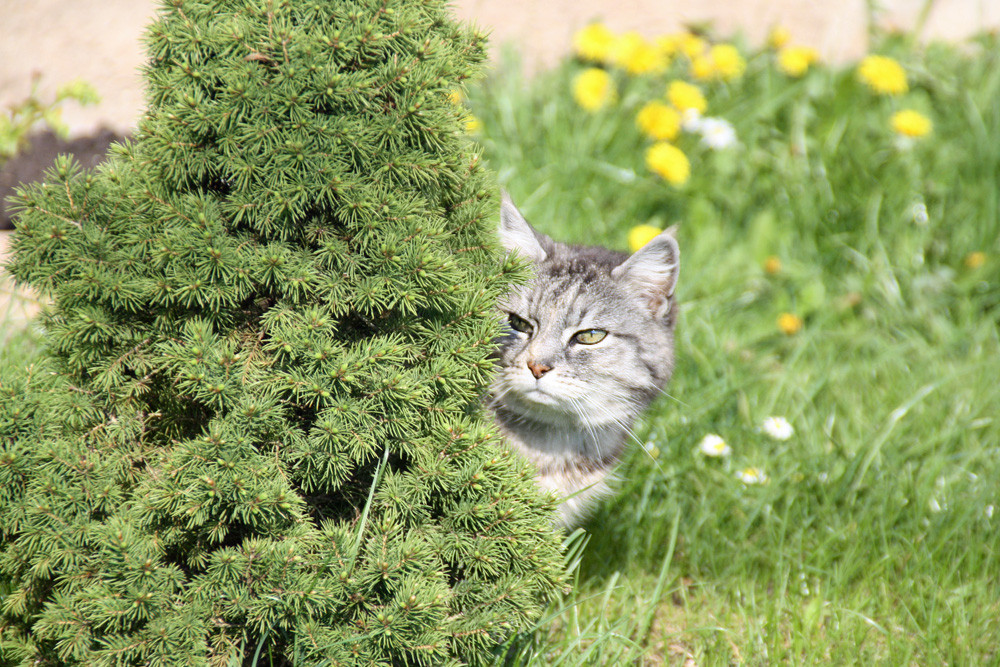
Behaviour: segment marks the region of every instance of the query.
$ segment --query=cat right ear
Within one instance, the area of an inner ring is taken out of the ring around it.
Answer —
[[[616,279],[623,280],[630,284],[634,290],[648,300],[649,307],[654,316],[658,318],[665,316],[670,310],[679,268],[679,249],[675,236],[677,227],[671,227],[655,237],[620,265],[612,270],[611,276]]]
[[[516,251],[521,255],[535,263],[539,263],[545,260],[549,253],[545,246],[551,247],[551,240],[534,230],[516,207],[506,191],[501,191],[501,203],[499,235],[502,244],[508,253]]]

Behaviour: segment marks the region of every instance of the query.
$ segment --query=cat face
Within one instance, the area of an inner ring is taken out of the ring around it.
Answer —
[[[493,400],[521,419],[555,426],[597,428],[630,424],[668,380],[673,366],[674,288],[678,270],[679,251],[672,232],[664,232],[631,257],[601,248],[569,246],[555,242],[532,229],[506,196],[502,205],[500,237],[507,250],[524,256],[534,264],[535,276],[528,284],[515,289],[498,304],[509,331],[499,342],[499,370],[493,385]]]

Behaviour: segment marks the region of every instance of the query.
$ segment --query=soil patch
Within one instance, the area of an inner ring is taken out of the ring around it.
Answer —
[[[93,168],[104,160],[111,143],[125,140],[124,136],[102,126],[95,133],[70,139],[63,139],[51,131],[44,131],[30,135],[28,147],[16,155],[0,168],[0,229],[12,229],[10,204],[7,200],[20,184],[40,180],[52,165],[56,157],[61,154],[71,154],[85,168]]]

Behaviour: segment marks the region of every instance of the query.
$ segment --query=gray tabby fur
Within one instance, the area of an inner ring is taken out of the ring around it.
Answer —
[[[608,476],[625,449],[635,420],[669,381],[673,369],[675,312],[674,291],[679,269],[679,250],[672,228],[660,234],[632,256],[599,247],[573,246],[555,242],[532,228],[504,192],[501,209],[500,238],[508,252],[516,252],[533,263],[536,274],[531,282],[510,292],[497,306],[506,320],[512,313],[534,326],[530,334],[512,330],[498,342],[498,370],[487,402],[503,435],[536,465],[538,486],[561,497],[559,523],[567,527],[580,521],[594,501],[609,493]],[[588,346],[572,340],[575,333],[592,329],[608,331],[606,338]]]

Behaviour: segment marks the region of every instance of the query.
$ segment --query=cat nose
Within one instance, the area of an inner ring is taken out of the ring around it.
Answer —
[[[540,379],[543,375],[552,369],[552,367],[548,365],[538,363],[533,361],[529,361],[527,365],[532,374],[536,379]]]

